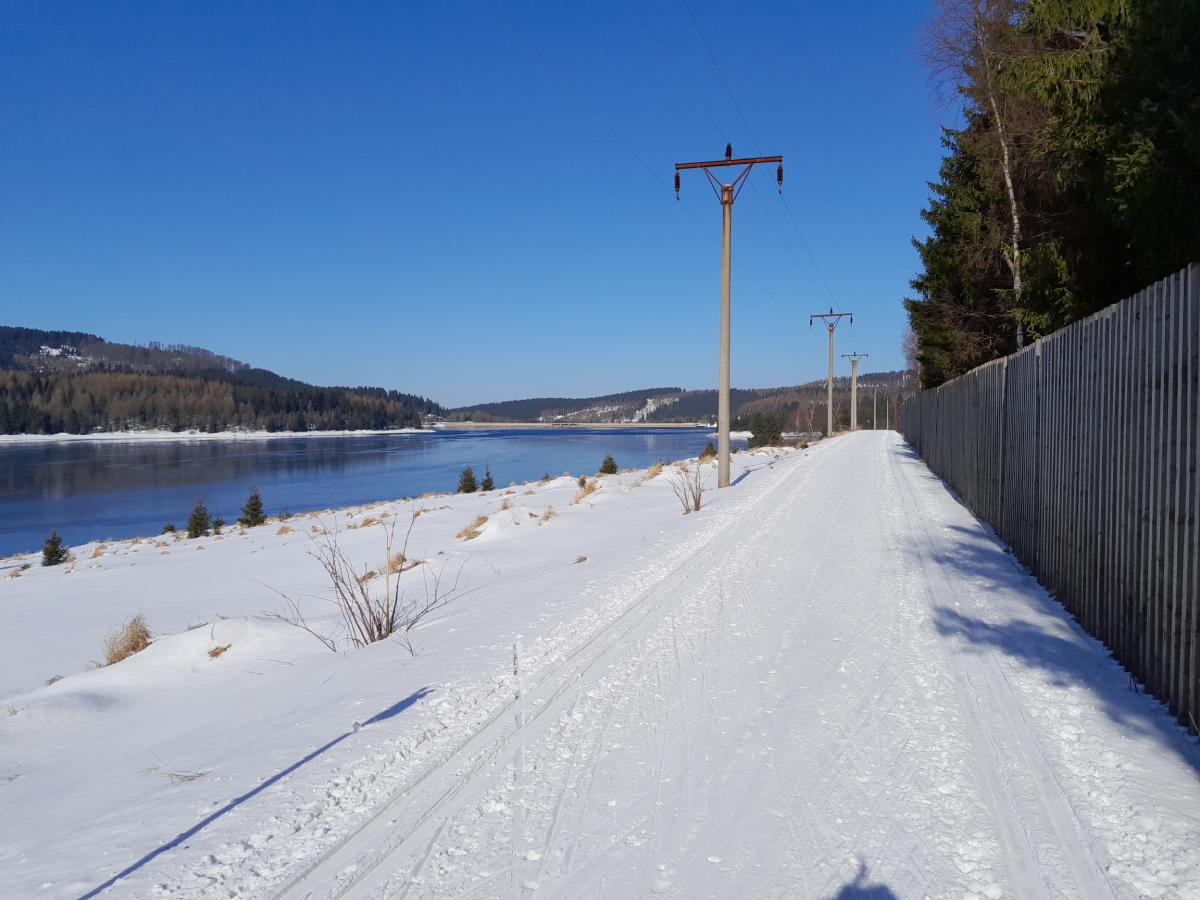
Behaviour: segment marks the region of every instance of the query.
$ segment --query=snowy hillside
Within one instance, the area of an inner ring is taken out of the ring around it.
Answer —
[[[731,490],[707,493],[700,513],[682,516],[667,471],[606,476],[584,497],[571,476],[486,493],[371,505],[198,540],[150,539],[74,549],[76,562],[48,570],[9,559],[0,590],[6,649],[0,660],[0,863],[11,896],[77,897],[109,885],[117,897],[492,897],[1041,896],[1196,897],[1200,876],[1200,750],[1002,550],[893,434],[874,431],[827,441],[808,450],[737,453]],[[293,599],[313,632],[337,636],[339,615],[324,597],[324,573],[306,550],[329,529],[355,560],[376,570],[386,564],[382,521],[411,521],[405,589],[419,594],[435,572],[459,577],[457,598],[412,634],[415,656],[399,640],[332,651],[313,634],[275,618]],[[111,667],[88,669],[108,628],[139,612],[158,637],[149,648]]]

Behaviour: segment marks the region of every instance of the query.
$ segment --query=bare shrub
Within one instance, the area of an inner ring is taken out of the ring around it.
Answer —
[[[452,582],[446,585],[444,562],[441,568],[424,567],[423,590],[415,596],[408,596],[401,588],[399,573],[415,567],[420,563],[408,560],[406,550],[416,516],[412,516],[401,548],[395,548],[395,520],[385,529],[387,565],[383,569],[382,591],[373,592],[338,545],[336,532],[315,543],[311,553],[321,564],[329,578],[334,602],[341,612],[346,632],[352,644],[357,648],[398,634],[411,654],[416,652],[409,635],[417,625],[462,595],[458,589],[462,566],[457,571]]]
[[[94,549],[91,555],[90,559],[97,559],[104,556],[108,548],[107,544],[99,544]]]
[[[224,645],[218,645],[211,648],[208,652],[208,657],[215,659],[219,657],[233,646],[229,644]]]
[[[488,520],[488,516],[480,514],[469,524],[460,531],[456,536],[458,539],[467,540],[471,540],[478,537],[481,533],[480,529]]]
[[[575,561],[575,564],[579,564],[587,561],[587,555],[579,555]]]
[[[680,502],[684,515],[701,509],[701,501],[704,488],[702,476],[703,472],[701,464],[697,463],[694,467],[682,464],[672,469],[670,476],[670,483],[673,492]]]
[[[105,666],[111,666],[146,648],[151,643],[151,635],[142,614],[137,614],[121,625],[111,630],[104,640]]]

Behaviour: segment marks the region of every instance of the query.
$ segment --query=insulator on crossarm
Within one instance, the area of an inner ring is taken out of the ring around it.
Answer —
[[[777,169],[777,189],[781,192],[783,181],[783,167],[781,162]]]
[[[677,200],[679,199],[680,185],[680,176],[678,170],[674,176],[674,186],[675,192],[677,196]]]

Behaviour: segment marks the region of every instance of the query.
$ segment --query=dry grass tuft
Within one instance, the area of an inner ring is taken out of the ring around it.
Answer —
[[[501,505],[501,510],[506,511],[511,509],[511,500],[506,496]]]
[[[575,561],[575,564],[579,564],[587,561],[587,555],[579,555]]]
[[[405,572],[421,564],[421,560],[409,559],[402,550],[394,554],[388,562],[386,569],[387,574],[393,575]]]
[[[146,648],[151,643],[151,635],[142,614],[137,614],[108,633],[104,641],[105,657],[105,666],[111,666]]]
[[[536,495],[536,491],[532,489],[529,489],[522,494],[522,496],[532,496]]]
[[[635,486],[639,486],[653,480],[661,474],[663,470],[663,463],[657,463],[647,469]]]
[[[488,520],[487,516],[481,514],[467,526],[456,535],[457,538],[464,540],[470,540],[476,538],[481,534],[480,529]]]
[[[573,504],[578,504],[597,490],[598,484],[598,478],[584,479],[580,489],[573,500]]]
[[[96,546],[91,555],[91,559],[97,559],[105,555],[109,545],[101,544]]]
[[[278,535],[284,535],[293,533],[294,529],[285,524],[280,526],[276,533]]]
[[[169,543],[165,541],[160,540],[154,543],[154,548],[164,548],[169,546]]]
[[[549,505],[544,511],[541,517],[541,522],[548,522],[556,516],[556,512],[553,505]]]
[[[225,645],[221,645],[215,646],[208,651],[209,657],[214,659],[219,657],[231,647],[230,643]]]

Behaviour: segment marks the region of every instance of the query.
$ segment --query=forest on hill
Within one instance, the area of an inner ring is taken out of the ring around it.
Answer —
[[[915,339],[915,357],[923,387],[932,387],[1124,298],[1200,258],[1200,3],[1190,0],[938,0],[925,47],[933,75],[962,98],[963,126],[943,129],[944,160],[923,215],[931,234],[914,241],[924,269],[911,283],[917,295],[905,301]]]
[[[46,332],[33,329],[0,327],[0,434],[46,434],[157,429],[206,431],[249,430],[277,431],[390,429],[423,426],[423,416],[438,415],[442,408],[428,399],[396,391],[365,387],[317,387],[191,346],[151,344],[145,347],[112,343],[92,335],[74,332]]]

